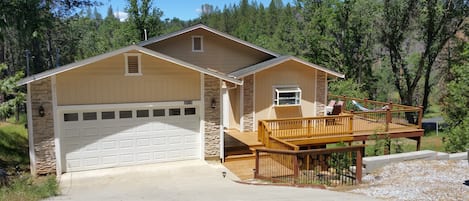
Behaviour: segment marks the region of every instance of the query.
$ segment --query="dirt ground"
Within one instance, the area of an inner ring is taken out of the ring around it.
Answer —
[[[467,160],[420,160],[416,161],[410,161],[390,164],[371,174],[367,175],[363,178],[363,184],[357,188],[344,190],[345,191],[362,194],[378,198],[383,198],[387,200],[424,201],[442,200],[443,201],[469,201],[469,165]]]

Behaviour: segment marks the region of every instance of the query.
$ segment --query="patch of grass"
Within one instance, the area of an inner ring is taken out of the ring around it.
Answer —
[[[49,197],[53,196],[58,195],[58,184],[54,175],[47,176],[43,177],[34,178],[30,175],[23,175],[17,178],[16,178],[11,181],[9,186],[0,188],[0,200],[17,201],[37,201]]]
[[[26,124],[27,120],[27,116],[26,113],[20,113],[19,118],[19,119],[17,122],[16,119],[15,115],[14,115],[11,117],[7,119],[8,124],[9,123],[16,124],[24,124],[22,125]]]
[[[23,124],[14,124],[3,122],[0,125],[0,167],[8,170],[9,169],[14,168],[18,166],[22,169],[27,169],[29,165],[28,139],[27,131]]]
[[[433,105],[430,105],[427,109],[426,113],[424,114],[424,118],[429,118],[438,117],[442,116],[441,112],[441,108],[440,105],[435,104],[431,104]]]

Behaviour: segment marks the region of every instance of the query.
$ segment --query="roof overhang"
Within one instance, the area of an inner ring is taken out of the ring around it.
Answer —
[[[280,55],[271,51],[253,44],[227,34],[211,28],[202,24],[198,24],[193,26],[183,29],[179,31],[175,32],[165,35],[157,37],[151,38],[138,44],[140,46],[144,46],[171,38],[180,35],[193,31],[197,29],[203,29],[207,31],[220,36],[241,44],[273,56],[275,57],[279,57]]]
[[[307,66],[324,72],[328,74],[329,75],[340,78],[345,78],[345,75],[326,68],[306,61],[300,59],[293,56],[282,56],[280,57],[274,58],[254,65],[247,67],[231,73],[228,75],[237,78],[242,78],[270,68],[278,65],[285,62],[290,61],[294,61],[303,64]]]
[[[231,77],[219,72],[197,66],[175,58],[168,56],[146,48],[136,45],[132,45],[127,47],[126,47],[110,52],[96,56],[73,63],[56,68],[45,71],[28,77],[24,78],[17,82],[18,87],[19,86],[30,83],[34,81],[39,80],[68,71],[74,69],[85,66],[92,63],[131,51],[137,51],[154,57],[160,59],[200,72],[235,84],[240,85],[243,83],[241,80]]]

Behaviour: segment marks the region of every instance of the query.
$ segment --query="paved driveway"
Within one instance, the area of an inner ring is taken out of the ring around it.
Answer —
[[[291,201],[300,200],[345,200],[350,201],[354,200],[365,201],[377,200],[377,199],[355,194],[336,192],[325,190],[306,188],[283,187],[273,186],[260,186],[241,184],[234,182],[235,176],[228,172],[227,177],[223,179],[222,172],[227,171],[221,164],[209,164],[203,161],[187,161],[181,162],[110,169],[104,170],[90,171],[64,174],[61,178],[60,184],[63,195],[51,198],[47,200],[100,201],[132,201],[137,200],[188,201],[208,201],[213,200],[234,201],[249,200],[264,201],[287,200]]]

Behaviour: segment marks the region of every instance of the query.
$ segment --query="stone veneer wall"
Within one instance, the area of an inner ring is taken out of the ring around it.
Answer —
[[[254,127],[254,117],[253,113],[254,109],[253,101],[254,97],[254,75],[251,75],[244,78],[243,89],[244,96],[243,99],[244,105],[243,113],[243,117],[244,131],[253,131]]]
[[[32,114],[33,132],[33,136],[35,159],[35,164],[32,165],[35,167],[35,174],[40,175],[56,173],[56,159],[55,154],[54,131],[54,125],[52,103],[51,78],[35,81],[30,84],[31,104],[32,111],[27,111]],[[46,114],[40,118],[38,110],[41,105],[42,105]]]
[[[316,110],[317,116],[321,116],[324,115],[325,107],[327,99],[327,95],[326,91],[327,87],[327,75],[326,73],[321,71],[317,71],[317,80],[316,85],[317,83],[316,100],[317,106]]]
[[[220,114],[220,80],[208,75],[204,75],[204,98],[205,106],[204,104],[205,118],[205,131],[204,135],[205,141],[205,159],[212,159],[216,158],[220,156]],[[216,104],[216,108],[211,108],[212,99],[215,99]]]

